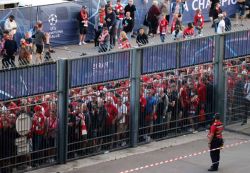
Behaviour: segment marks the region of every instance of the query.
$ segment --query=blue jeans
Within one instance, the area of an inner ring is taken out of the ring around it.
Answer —
[[[160,36],[161,42],[165,42],[165,38],[166,34],[160,34]]]

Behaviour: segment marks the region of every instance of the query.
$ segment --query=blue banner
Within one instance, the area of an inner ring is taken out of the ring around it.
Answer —
[[[56,91],[57,85],[56,75],[57,67],[55,63],[51,64],[45,64],[37,66],[33,66],[22,68],[8,70],[4,70],[0,71],[0,80],[2,81],[0,84],[0,100],[6,100],[27,96]]]
[[[11,13],[15,16],[18,25],[17,34],[17,41],[19,42],[20,38],[24,36],[24,33],[28,31],[33,27],[37,20],[41,20],[44,24],[44,31],[51,33],[51,43],[54,45],[58,45],[77,44],[79,40],[79,29],[78,22],[76,17],[80,11],[82,5],[87,5],[90,16],[89,19],[89,25],[87,37],[87,40],[92,40],[94,37],[94,22],[95,17],[98,13],[98,10],[101,5],[106,4],[106,0],[81,0],[76,3],[70,2],[52,5],[41,6],[37,7],[29,7],[13,9],[9,9],[0,11],[0,24],[3,29],[4,20],[5,21]],[[196,9],[201,8],[205,17],[205,21],[209,20],[208,15],[209,6],[208,4],[210,0],[187,0],[183,17],[183,23],[193,22],[194,15]],[[136,31],[143,23],[145,15],[152,4],[152,0],[134,0],[137,10],[135,14],[135,26],[134,31]],[[226,11],[230,15],[234,14],[236,10],[236,0],[221,0],[222,9]],[[124,7],[127,5],[127,0],[121,0]],[[116,0],[111,1],[113,5],[116,3]]]
[[[250,48],[249,50],[250,44],[250,31],[243,31],[239,32],[231,33],[225,35],[225,41],[224,39],[225,49],[224,48],[225,52],[224,51],[225,57],[223,58],[228,59],[242,56],[249,55],[250,53]]]
[[[177,62],[176,64],[177,43],[170,43],[172,44],[159,45],[161,46],[148,47],[143,49],[142,68],[142,72],[143,74],[155,72],[164,71],[177,68],[176,67]]]
[[[210,0],[188,0],[186,1],[185,10],[183,16],[183,21],[184,23],[193,22],[194,20],[195,12],[197,9],[201,9],[205,19],[205,21],[209,21],[209,13],[210,5],[209,7]],[[227,12],[228,16],[231,16],[235,14],[236,12],[236,6],[237,0],[221,0],[221,6],[222,10]]]
[[[100,55],[98,56],[78,59],[72,60],[70,62],[70,87],[75,87],[105,82],[119,79],[128,78],[130,73],[129,74],[130,52],[128,51],[126,52],[119,52],[111,54]]]
[[[214,53],[215,42],[213,37],[205,37],[207,38],[202,38],[198,39],[188,40],[181,42],[180,41],[181,46],[181,50],[180,67],[183,67],[195,65],[205,63],[211,62],[213,61]]]

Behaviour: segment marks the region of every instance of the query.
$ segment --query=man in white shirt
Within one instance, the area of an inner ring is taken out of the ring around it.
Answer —
[[[217,30],[217,34],[221,34],[225,32],[225,22],[223,16],[223,14],[219,14],[218,17],[219,21]]]
[[[10,34],[14,36],[16,34],[17,26],[16,22],[15,21],[15,17],[12,15],[10,15],[8,19],[6,19],[4,26],[4,30],[9,31]]]
[[[128,113],[127,106],[123,103],[122,102],[122,98],[118,98],[117,104],[116,106],[118,111],[117,126],[117,139],[119,140],[125,138],[126,133],[125,133],[127,129],[126,118],[126,117]],[[122,141],[121,145],[122,147],[126,145],[126,142],[124,141]]]

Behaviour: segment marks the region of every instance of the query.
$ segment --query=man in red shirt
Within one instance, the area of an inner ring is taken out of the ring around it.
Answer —
[[[223,138],[222,133],[224,129],[224,127],[221,121],[220,122],[220,117],[218,113],[216,113],[214,117],[214,121],[212,125],[210,126],[210,130],[208,136],[208,146],[211,151],[210,152],[210,156],[212,161],[212,165],[211,168],[208,169],[208,171],[217,171],[219,166],[220,156],[220,150],[223,145]]]
[[[116,33],[117,31],[116,35],[119,39],[120,36],[120,33],[123,27],[122,24],[122,22],[124,18],[124,8],[121,3],[121,0],[117,0],[117,4],[115,6],[115,12],[117,16],[116,29]]]
[[[106,127],[106,132],[109,133],[105,135],[108,135],[113,134],[117,131],[115,131],[116,127],[116,122],[118,114],[118,110],[117,109],[112,102],[112,98],[110,97],[107,98],[107,103],[105,105],[106,110],[107,110]],[[112,135],[111,140],[111,146],[112,148],[114,137],[114,135]]]

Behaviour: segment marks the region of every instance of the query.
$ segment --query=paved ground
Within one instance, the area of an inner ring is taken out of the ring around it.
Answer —
[[[34,171],[34,173],[40,173],[45,172],[50,173],[54,172],[75,173],[125,173],[129,172],[140,173],[161,173],[165,172],[174,173],[206,173],[210,163],[209,152],[203,153],[203,151],[207,150],[207,145],[206,132],[201,132],[199,133],[180,137],[158,142],[153,142],[149,144],[132,149],[129,149],[84,159],[71,162],[65,165],[59,165],[52,167]],[[224,173],[244,173],[249,172],[250,168],[249,162],[250,158],[249,152],[250,142],[250,136],[246,136],[233,133],[225,132],[225,146],[230,148],[222,149],[221,160],[221,166],[219,172]],[[180,158],[181,155],[182,159],[175,161],[175,158]],[[142,168],[142,170],[138,170],[135,168]],[[188,156],[192,153],[192,157]],[[188,157],[183,159],[185,155]],[[168,163],[164,163],[167,159]]]
[[[63,59],[80,58],[83,52],[87,54],[85,57],[93,55],[98,55],[98,49],[94,47],[94,44],[92,43],[88,43],[90,44],[80,46],[78,45],[66,45],[58,47],[55,47],[53,48],[56,52],[52,54],[52,57],[54,61],[58,60],[59,59]],[[235,26],[235,21],[232,21],[232,32],[243,30],[250,30],[250,19],[245,19],[244,24],[244,26],[240,26],[240,25]],[[215,34],[214,29],[215,28],[211,28],[211,24],[210,22],[206,22],[205,25],[203,33],[203,36],[208,36],[213,35]],[[152,45],[162,44],[161,43],[161,42],[158,34],[154,37],[149,39],[149,46]],[[166,37],[166,42],[173,42],[173,40],[170,34],[169,33]],[[133,37],[131,43],[133,47],[136,47],[137,45],[134,38]],[[117,46],[110,52],[119,51],[118,46]],[[18,65],[17,59],[18,55],[16,58],[16,65]],[[2,68],[2,64],[0,62],[0,69]]]
[[[242,126],[241,123],[242,122],[237,123],[227,126],[227,129],[234,132],[238,132],[244,134],[250,135],[250,120],[249,117],[247,123],[248,121],[248,123]]]
[[[89,44],[81,46],[75,45],[71,45],[63,46],[55,48],[56,52],[53,56],[54,59],[69,58],[79,58],[83,52],[87,53],[87,57],[89,55],[94,55],[99,54],[97,48],[94,48],[94,44],[92,43]],[[249,30],[250,28],[250,19],[245,19],[244,24],[244,26],[240,26],[240,25],[235,26],[235,21],[232,21],[232,32],[243,30]],[[213,35],[215,34],[214,29],[215,28],[211,28],[211,24],[210,22],[206,22],[205,25],[203,33],[203,36],[208,36]],[[161,44],[160,38],[159,35],[154,36],[156,37],[150,38],[149,39],[149,45],[154,45]],[[173,40],[170,34],[166,36],[166,42],[173,42]],[[134,37],[131,42],[132,46],[135,47],[137,46]],[[118,46],[117,46],[111,51],[119,51]]]

